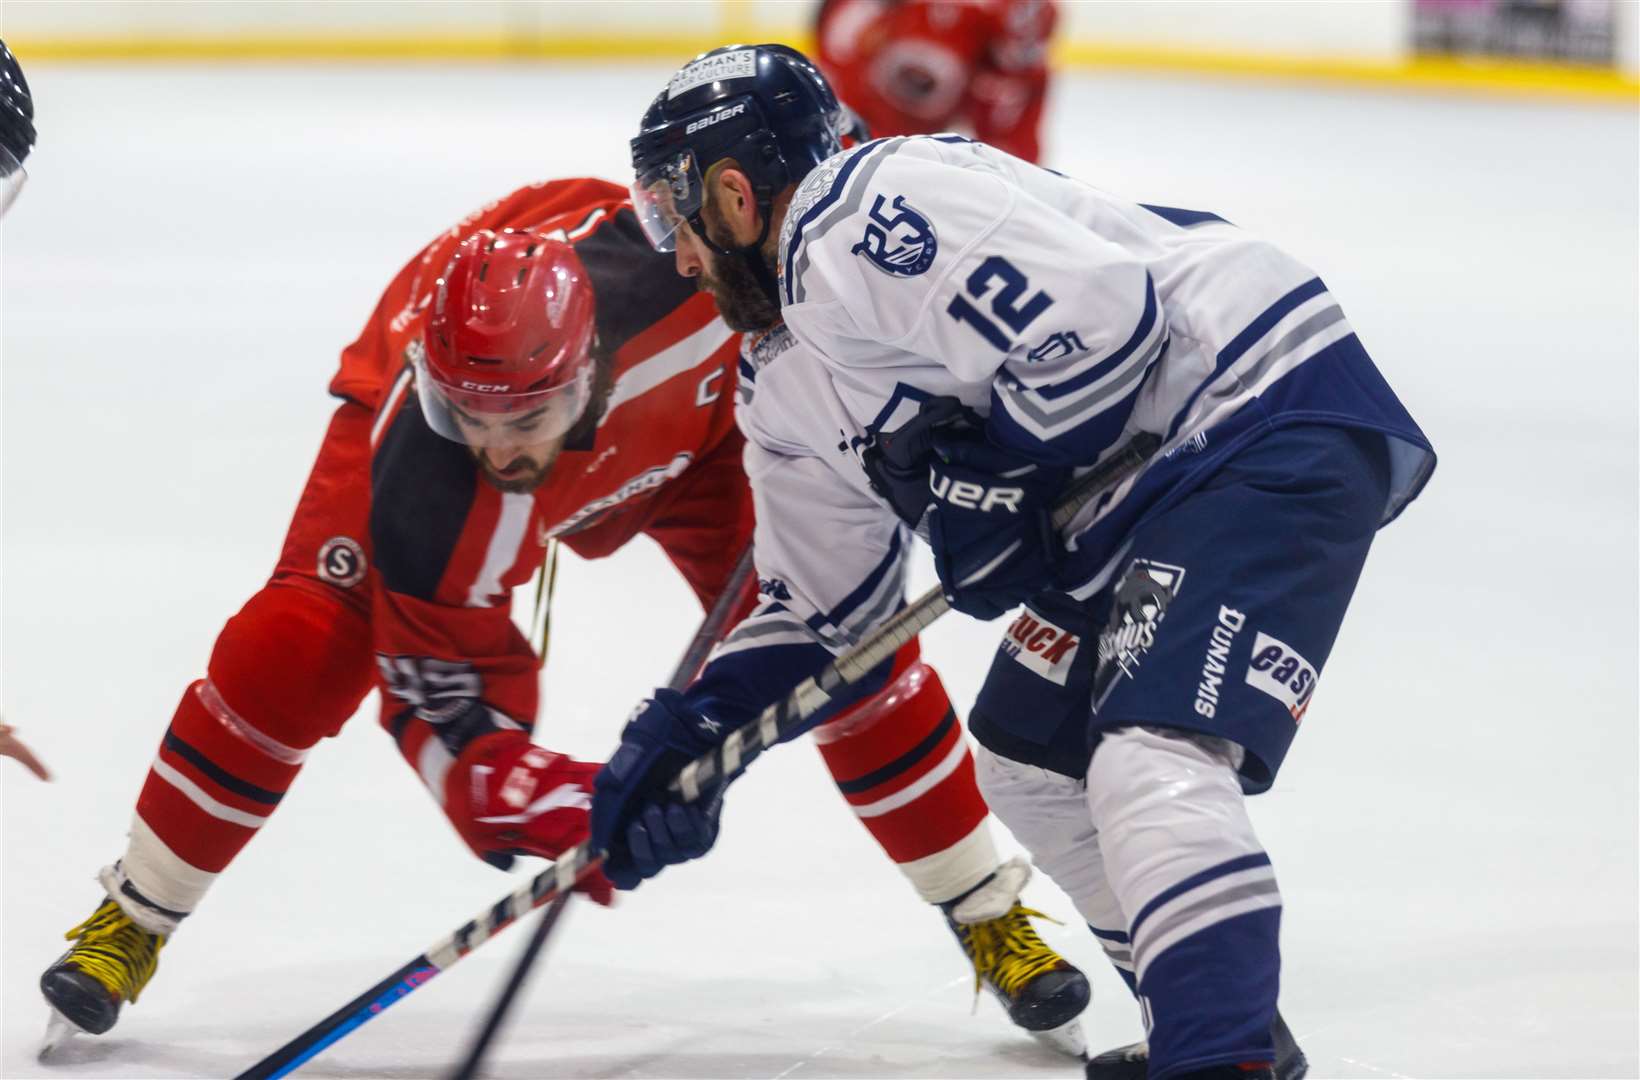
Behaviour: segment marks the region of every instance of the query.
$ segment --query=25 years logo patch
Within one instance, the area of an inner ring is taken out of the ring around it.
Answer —
[[[926,217],[906,202],[903,196],[895,196],[891,203],[879,194],[867,214],[870,219],[861,240],[851,248],[851,254],[865,256],[873,266],[892,276],[918,276],[931,267],[938,249],[934,228]]]

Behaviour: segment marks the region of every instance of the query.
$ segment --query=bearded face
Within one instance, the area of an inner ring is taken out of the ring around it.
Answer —
[[[517,494],[527,494],[534,491],[548,476],[563,443],[560,439],[546,444],[518,447],[476,448],[472,451],[487,481],[500,491]]]

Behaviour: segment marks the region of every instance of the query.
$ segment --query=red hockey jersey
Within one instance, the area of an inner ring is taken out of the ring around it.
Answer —
[[[965,130],[975,138],[1032,162],[1039,160],[1041,120],[1048,82],[1045,52],[1058,15],[1052,0],[823,0],[818,18],[819,61],[841,99],[858,112],[875,137]]]
[[[720,589],[750,529],[751,513],[732,414],[739,338],[719,319],[712,301],[647,244],[622,188],[596,179],[534,184],[480,210],[434,240],[396,275],[359,338],[345,350],[331,392],[374,408],[370,534],[378,581],[371,610],[386,724],[414,763],[429,735],[426,720],[450,751],[492,730],[532,727],[537,703],[537,657],[509,614],[511,593],[540,567],[549,538],[558,538],[583,557],[605,556],[642,531],[656,537],[704,601]],[[578,425],[540,488],[528,494],[504,493],[487,483],[467,448],[435,433],[422,418],[405,350],[420,340],[435,281],[461,239],[480,228],[526,228],[558,235],[574,246],[594,287],[598,354],[609,359],[601,414]],[[459,715],[464,732],[448,730]]]

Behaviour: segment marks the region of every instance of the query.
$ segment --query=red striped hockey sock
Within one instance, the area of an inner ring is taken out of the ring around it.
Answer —
[[[924,900],[937,904],[969,890],[997,868],[998,858],[986,825],[988,811],[977,787],[972,756],[948,696],[933,669],[917,660],[904,670],[887,688],[814,731],[814,738],[840,790],[865,827],[910,880]]]
[[[309,749],[324,735],[335,733],[360,704],[371,681],[368,623],[361,613],[319,592],[274,584],[262,589],[225,627],[216,644],[206,678],[190,685],[179,703],[140,792],[126,853],[101,879],[135,921],[155,933],[172,933],[179,919],[194,909],[211,883],[266,822],[293,782]]]

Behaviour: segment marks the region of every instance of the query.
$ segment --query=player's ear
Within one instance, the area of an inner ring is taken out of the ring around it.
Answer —
[[[741,228],[756,228],[757,203],[750,179],[743,172],[736,168],[725,168],[720,177],[727,205],[731,208],[735,222]]]

